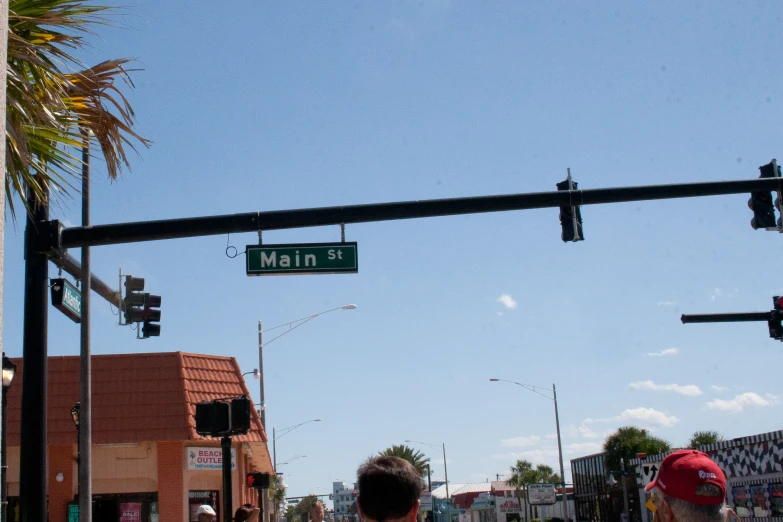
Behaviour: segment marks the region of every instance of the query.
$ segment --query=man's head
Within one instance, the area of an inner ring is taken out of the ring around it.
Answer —
[[[317,501],[312,504],[311,509],[311,514],[312,522],[323,522],[325,516],[325,512],[323,504],[319,501]]]
[[[210,505],[205,504],[198,507],[197,516],[198,522],[214,522],[216,518],[216,514],[214,510]]]
[[[359,489],[357,504],[363,518],[370,522],[413,522],[417,520],[420,503],[419,499],[423,486],[420,474],[410,463],[397,457],[384,456],[370,458],[358,468],[357,485]]]
[[[234,516],[234,522],[257,522],[260,513],[260,509],[256,507],[251,504],[245,504],[237,509]]]
[[[727,508],[725,504],[726,488],[726,481],[724,473],[706,454],[695,450],[680,450],[669,455],[663,461],[654,480],[645,489],[652,492],[652,500],[656,507],[655,516],[656,522],[722,522],[726,520]]]

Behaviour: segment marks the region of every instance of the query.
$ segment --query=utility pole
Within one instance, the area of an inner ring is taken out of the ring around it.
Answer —
[[[568,522],[569,520],[569,510],[567,498],[567,491],[564,473],[563,455],[562,450],[561,439],[556,391],[556,385],[553,382],[553,395],[555,412],[559,459],[559,463],[562,486],[562,505],[563,521]]]
[[[78,468],[79,494],[78,492],[79,515],[79,522],[92,522],[92,496],[91,433],[92,429],[91,416],[91,386],[92,382],[91,369],[90,320],[91,285],[91,267],[90,246],[86,245],[81,248],[81,262],[83,273],[81,281],[80,360],[80,400],[78,450],[79,455]],[[82,153],[82,227],[90,227],[90,131],[85,127],[80,127],[83,140]]]
[[[260,320],[258,323],[258,342],[259,364],[259,373],[260,377],[259,381],[260,393],[260,419],[265,432],[266,434],[266,420],[265,407],[264,384],[263,350],[263,345],[262,324]]]

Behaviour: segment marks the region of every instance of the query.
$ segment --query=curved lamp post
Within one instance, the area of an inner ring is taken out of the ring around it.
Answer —
[[[446,495],[448,518],[448,522],[451,522],[451,516],[450,499],[448,481],[447,469],[446,456],[445,443],[443,443],[439,446],[435,444],[412,440],[405,440],[406,443],[416,443],[431,447],[431,448],[438,449],[442,446],[443,455],[444,461],[444,470],[446,491]]]
[[[2,417],[2,432],[0,435],[2,438],[0,450],[0,472],[2,475],[0,478],[0,508],[2,511],[2,520],[6,520],[7,516],[7,455],[6,451],[7,445],[6,439],[7,427],[7,393],[14,379],[16,369],[16,365],[8,358],[3,353],[2,360],[2,402],[1,406],[2,410],[0,414]]]
[[[297,428],[309,423],[314,422],[321,422],[322,418],[317,418],[311,420],[305,421],[298,424],[281,429],[279,436],[273,426],[273,468],[276,472],[277,468],[276,457],[276,439],[281,438]]]
[[[260,401],[260,416],[262,425],[266,432],[266,423],[264,387],[263,350],[263,348],[276,340],[315,318],[324,314],[338,310],[350,310],[358,308],[356,304],[349,304],[323,311],[315,314],[263,330],[261,321],[258,321],[258,343],[259,357]],[[263,334],[284,327],[289,328],[265,343],[263,341]]]
[[[562,506],[563,520],[569,521],[569,512],[565,478],[564,471],[563,458],[557,401],[556,388],[554,382],[551,389],[550,389],[498,378],[490,378],[489,380],[493,382],[504,382],[514,384],[553,401],[554,403],[559,460],[560,474],[561,480]],[[542,390],[553,393],[551,397],[537,390]]]

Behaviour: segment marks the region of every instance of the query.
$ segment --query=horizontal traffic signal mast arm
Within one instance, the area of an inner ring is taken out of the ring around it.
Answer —
[[[745,322],[768,321],[774,312],[748,312],[744,313],[707,314],[684,314],[680,317],[683,324],[692,323],[736,322]]]
[[[455,215],[557,207],[568,205],[583,205],[749,193],[753,191],[783,189],[783,178],[759,179],[578,190],[427,200],[243,213],[236,214],[64,228],[60,233],[60,244],[52,246],[67,248],[92,246],[259,231],[275,230]]]
[[[91,289],[117,308],[122,308],[122,302],[121,293],[113,289],[99,278],[91,273]],[[51,262],[71,275],[76,279],[81,280],[83,276],[81,263],[69,254],[65,253],[62,255],[50,258]]]

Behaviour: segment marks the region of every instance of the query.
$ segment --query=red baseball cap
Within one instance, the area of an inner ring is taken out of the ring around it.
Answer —
[[[656,487],[669,496],[692,503],[718,505],[724,503],[726,492],[726,479],[724,473],[714,461],[705,453],[694,450],[682,450],[671,453],[663,460],[655,478],[645,489],[649,491]],[[722,494],[720,497],[695,494],[701,484],[712,484],[719,488]]]

